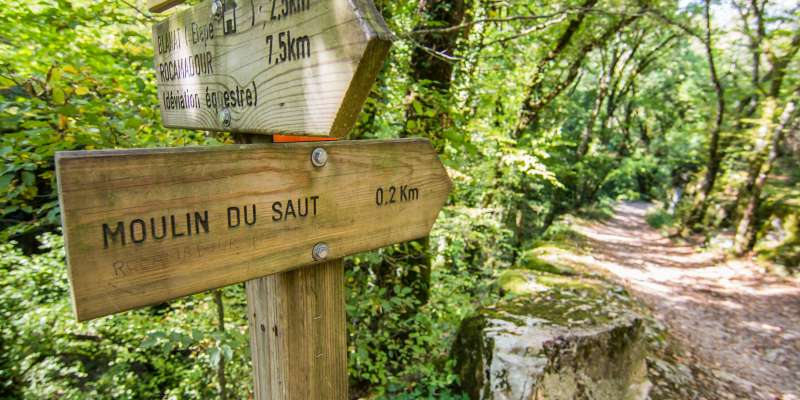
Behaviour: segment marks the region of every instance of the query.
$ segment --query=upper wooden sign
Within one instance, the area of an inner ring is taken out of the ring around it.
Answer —
[[[184,0],[147,0],[147,7],[150,12],[157,13],[165,11],[171,8],[180,4],[184,3]]]
[[[158,94],[163,123],[166,127],[268,134],[293,134],[343,137],[353,126],[388,52],[391,36],[382,18],[370,0],[209,0],[175,14],[154,26],[153,37]]]
[[[328,248],[328,260],[427,235],[449,193],[451,182],[428,140],[408,139],[404,140],[249,145],[164,149],[59,152],[55,158],[73,301],[78,320],[89,319],[311,264],[314,245],[323,244]],[[315,160],[327,159],[323,166],[312,165],[311,154],[316,147],[327,151]]]

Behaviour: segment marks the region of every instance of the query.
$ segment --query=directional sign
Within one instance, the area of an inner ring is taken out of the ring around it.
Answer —
[[[189,9],[173,15],[153,27],[153,37],[158,94],[163,124],[168,127],[269,134],[298,134],[343,137],[352,127],[388,52],[391,36],[382,18],[370,0],[207,0]]]
[[[427,235],[450,191],[451,183],[431,144],[422,138],[386,141],[353,141],[157,149],[63,152],[55,156],[73,302],[78,320],[85,320],[315,263],[313,248],[326,247],[328,260]]]

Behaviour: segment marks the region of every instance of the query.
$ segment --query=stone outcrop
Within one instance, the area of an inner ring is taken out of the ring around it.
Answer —
[[[473,399],[513,400],[524,399],[604,399],[615,400],[647,398],[650,386],[647,376],[645,328],[623,289],[611,286],[597,279],[579,275],[553,274],[538,264],[536,269],[519,269],[506,271],[499,279],[502,292],[506,294],[503,300],[492,307],[485,308],[463,321],[452,350],[463,391]]]

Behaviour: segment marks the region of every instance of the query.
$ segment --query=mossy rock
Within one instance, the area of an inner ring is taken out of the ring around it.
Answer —
[[[553,263],[543,260],[532,253],[525,253],[521,258],[521,260],[518,265],[518,268],[561,275],[570,275],[568,276],[576,275],[576,271],[571,267],[557,263]]]
[[[496,305],[481,310],[463,321],[451,352],[463,391],[474,399],[632,399],[646,398],[650,385],[647,379],[645,330],[641,319],[633,309],[631,301],[624,291],[600,281],[578,276],[569,276],[515,268],[502,273],[498,282],[508,296]]]

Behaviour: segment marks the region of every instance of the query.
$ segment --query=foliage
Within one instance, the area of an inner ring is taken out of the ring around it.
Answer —
[[[43,243],[40,254],[26,256],[13,242],[0,245],[0,333],[0,373],[2,383],[0,397],[37,399],[42,398],[204,398],[213,397],[217,391],[214,374],[218,357],[225,357],[230,367],[226,371],[233,380],[243,383],[235,386],[234,397],[245,398],[249,390],[249,339],[241,317],[245,315],[242,286],[233,286],[225,289],[225,297],[234,300],[229,302],[229,314],[236,316],[224,334],[216,331],[216,313],[205,293],[170,303],[82,323],[76,322],[72,316],[64,258],[63,240],[56,234],[45,234],[38,239]]]
[[[0,11],[0,26],[4,33],[0,48],[0,121],[3,133],[0,137],[0,154],[5,166],[0,177],[0,228],[9,228],[0,237],[7,239],[29,230],[48,231],[57,226],[60,218],[56,196],[53,158],[56,151],[110,148],[166,146],[217,143],[217,139],[200,132],[172,132],[162,127],[159,121],[149,25],[152,21],[131,8],[114,1],[29,1],[11,0]]]
[[[558,218],[571,212],[602,219],[618,199],[656,200],[670,209],[647,216],[653,226],[680,225],[712,235],[719,230],[738,230],[750,203],[757,205],[748,232],[754,232],[756,252],[795,269],[798,257],[798,160],[797,115],[789,115],[785,136],[773,144],[782,114],[798,97],[799,8],[771,1],[759,12],[740,0],[710,4],[710,43],[706,40],[704,2],[580,0],[530,2],[426,1],[378,1],[377,5],[397,39],[350,139],[422,136],[431,139],[456,186],[428,241],[412,242],[354,256],[347,260],[348,361],[352,393],[363,396],[403,398],[461,398],[449,357],[450,347],[462,317],[500,297],[497,278],[513,267],[553,272],[551,266],[529,250],[539,244],[582,240]],[[145,1],[8,0],[0,14],[0,173],[0,398],[208,398],[217,395],[217,360],[224,359],[230,397],[247,398],[251,390],[244,295],[241,284],[224,289],[226,331],[218,332],[213,296],[206,293],[86,323],[76,323],[71,315],[53,167],[56,151],[226,143],[231,139],[202,132],[164,129],[158,114],[150,25],[159,18],[145,12]],[[701,193],[713,160],[711,147],[718,110],[706,47],[714,57],[726,105],[719,132],[719,172],[707,199]],[[764,170],[769,177],[760,189],[751,182]],[[706,209],[700,221],[689,221],[701,202]],[[464,9],[461,22],[447,19]],[[431,70],[452,72],[432,77]]]
[[[388,296],[386,292],[386,283],[378,281],[384,275],[376,272],[393,251],[385,250],[359,255],[349,259],[346,275],[349,346],[348,360],[351,380],[354,388],[375,387],[378,394],[402,398],[415,398],[433,396],[437,398],[460,398],[452,389],[456,378],[451,369],[453,361],[449,359],[449,349],[462,318],[481,306],[496,300],[498,293],[492,282],[497,269],[507,267],[509,262],[483,251],[496,246],[495,240],[503,234],[496,231],[500,228],[490,215],[476,215],[473,209],[450,209],[440,219],[431,235],[432,247],[437,254],[432,272],[431,298],[423,306],[413,295],[411,287],[396,285]],[[403,272],[402,267],[394,271]]]
[[[655,208],[647,213],[645,217],[648,224],[652,227],[658,229],[668,227],[674,223],[674,216],[670,214],[661,208]]]

